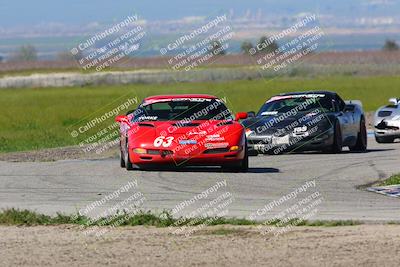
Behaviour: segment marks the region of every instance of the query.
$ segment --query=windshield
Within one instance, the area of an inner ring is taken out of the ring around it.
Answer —
[[[263,105],[257,114],[257,116],[268,116],[275,115],[281,113],[286,113],[295,110],[298,112],[309,112],[318,109],[323,112],[334,112],[335,108],[334,101],[329,97],[322,95],[317,97],[295,96],[281,96],[272,98]]]
[[[133,117],[133,121],[161,121],[184,120],[192,121],[195,120],[232,120],[233,118],[231,113],[221,100],[215,99],[170,99],[166,101],[158,101],[154,103],[143,103],[138,109],[136,113],[137,115]]]

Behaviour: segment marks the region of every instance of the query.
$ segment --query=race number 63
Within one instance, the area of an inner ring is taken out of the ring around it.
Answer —
[[[175,137],[170,137],[161,136],[157,137],[154,141],[154,143],[153,143],[155,147],[160,147],[162,145],[164,147],[169,147],[171,145],[174,138]]]

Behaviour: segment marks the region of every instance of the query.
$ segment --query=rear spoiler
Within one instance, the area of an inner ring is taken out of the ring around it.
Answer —
[[[362,108],[363,106],[361,101],[359,100],[348,100],[344,102],[347,104],[351,104],[360,106]]]

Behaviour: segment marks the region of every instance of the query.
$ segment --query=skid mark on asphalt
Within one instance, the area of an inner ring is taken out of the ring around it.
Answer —
[[[369,168],[370,166],[372,170],[373,169],[376,172],[379,179],[379,180],[383,179],[387,177],[387,174],[382,170],[378,169],[378,168],[375,163],[372,160],[368,162],[369,164]]]

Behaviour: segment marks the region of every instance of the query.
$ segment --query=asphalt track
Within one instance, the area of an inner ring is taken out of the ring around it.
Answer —
[[[132,189],[105,203],[103,207],[111,207],[139,190],[145,197],[142,208],[146,210],[160,211],[173,208],[180,203],[193,197],[222,181],[226,180],[226,185],[204,198],[187,205],[177,215],[186,215],[225,192],[229,192],[233,200],[228,206],[228,216],[247,217],[258,210],[260,215],[259,220],[265,219],[286,209],[316,191],[322,199],[312,219],[349,219],[369,221],[400,221],[400,199],[389,197],[366,191],[364,185],[400,172],[400,143],[382,145],[369,138],[369,149],[367,153],[351,153],[347,151],[337,155],[330,154],[310,153],[291,154],[272,156],[259,156],[250,158],[250,169],[248,173],[227,173],[213,168],[192,168],[176,171],[127,171],[120,168],[118,159],[86,160],[67,160],[52,162],[0,162],[0,208],[25,208],[49,214],[57,212],[72,213],[102,198],[125,185],[130,181],[137,181],[137,188]],[[315,178],[315,188],[310,187],[296,197],[275,206],[267,212],[259,212],[264,206],[281,198]]]

